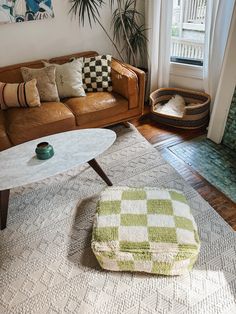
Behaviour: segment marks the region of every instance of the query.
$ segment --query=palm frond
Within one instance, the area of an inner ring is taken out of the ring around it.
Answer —
[[[145,35],[146,30],[144,24],[140,24],[141,19],[142,15],[136,8],[136,4],[137,4],[135,0],[119,0],[123,2],[123,6],[114,10],[112,18],[113,36],[114,40],[120,44],[125,43],[121,51],[126,53],[127,59],[130,64],[131,60],[135,63],[137,63],[137,56],[141,56],[141,59],[145,59],[146,55],[146,48],[147,38]],[[129,42],[127,45],[127,38],[128,37]]]
[[[122,17],[125,29],[129,36],[132,32],[133,28],[136,27],[136,20],[133,19],[134,15],[136,17],[141,16],[141,13],[136,10],[133,9],[134,0],[126,0],[123,8],[121,11],[121,17],[120,14],[119,9],[116,9],[113,13],[112,20],[112,24],[114,32],[114,40],[116,40],[119,44],[124,38],[124,31],[121,18],[122,15]]]
[[[109,0],[109,3],[112,10],[114,6],[114,5],[117,0]]]
[[[135,54],[139,54],[141,58],[145,58],[146,57],[147,49],[147,42],[148,40],[145,34],[147,30],[144,24],[141,25],[136,27],[129,39],[130,41],[130,43]]]
[[[129,63],[132,59],[135,65],[137,64],[137,60],[136,56],[139,56],[145,59],[147,39],[145,35],[145,28],[143,24],[140,26],[143,16],[137,9],[137,0],[69,0],[71,4],[70,13],[76,17],[81,25],[83,26],[87,20],[91,28],[93,23],[98,23],[114,46],[121,59],[123,59],[123,54],[127,56]],[[113,11],[111,24],[113,29],[113,40],[109,33],[103,25],[101,21],[102,18],[100,12],[101,9],[107,2]],[[122,49],[118,48],[117,43],[122,44]]]
[[[96,22],[99,17],[100,17],[100,13],[99,11],[104,4],[105,4],[104,0],[69,0],[72,4],[70,11],[70,13],[71,13],[78,17],[78,22],[84,26],[84,24],[87,16],[90,26],[91,28],[92,26],[92,22]]]

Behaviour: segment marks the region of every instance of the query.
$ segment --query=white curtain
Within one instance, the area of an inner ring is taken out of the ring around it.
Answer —
[[[228,115],[230,108],[235,88],[236,80],[236,35],[235,37],[236,29],[236,0],[235,2],[233,16],[231,22],[227,44],[225,50],[222,67],[216,94],[215,96],[214,105],[212,109],[211,117],[207,137],[212,140],[218,144],[221,143],[224,133]]]
[[[228,37],[231,20],[235,2],[235,0],[207,0],[206,29],[205,53],[204,60],[204,87],[206,92],[209,93],[212,99],[212,106],[213,106],[216,93],[220,76],[222,66]]]
[[[146,3],[146,22],[148,30],[148,49],[149,61],[148,59],[149,67],[149,87],[151,92],[161,87],[168,87],[169,83],[170,65],[170,54],[171,36],[172,14],[173,0],[147,0]]]

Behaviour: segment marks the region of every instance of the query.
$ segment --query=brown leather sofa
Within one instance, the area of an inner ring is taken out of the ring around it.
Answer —
[[[40,107],[21,109],[23,108],[12,108],[5,111],[0,110],[0,151],[21,143],[44,136],[71,130],[83,128],[100,127],[108,126],[117,123],[124,122],[142,115],[143,110],[145,86],[145,75],[143,71],[126,64],[124,64],[117,60],[112,59],[112,72],[113,92],[104,92],[88,93],[86,97],[63,99],[59,102],[51,102],[43,103]],[[23,81],[20,70],[22,66],[34,68],[39,68],[43,66],[41,60],[0,68],[0,82],[14,83]],[[93,51],[90,51],[56,58],[49,60],[52,63],[64,63],[73,57],[93,56],[98,54]]]

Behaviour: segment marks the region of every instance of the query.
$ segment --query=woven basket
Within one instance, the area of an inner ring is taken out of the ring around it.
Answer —
[[[151,93],[150,97],[152,105],[151,111],[152,113],[152,118],[158,122],[178,128],[189,129],[194,129],[201,128],[208,125],[209,119],[210,100],[210,96],[206,93],[176,88],[161,88]],[[162,113],[158,113],[154,111],[154,106],[158,103],[165,103],[169,101],[176,93],[184,98],[186,105],[184,113],[182,117],[168,115]],[[187,105],[193,103],[196,105]]]

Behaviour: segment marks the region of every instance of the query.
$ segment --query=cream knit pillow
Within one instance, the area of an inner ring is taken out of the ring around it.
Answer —
[[[83,86],[82,77],[82,71],[83,63],[82,59],[76,59],[72,61],[64,64],[53,64],[56,68],[56,82],[58,90],[59,96],[60,98],[73,97],[77,97],[86,96]],[[43,60],[43,64],[47,67],[53,65],[49,63],[44,61]]]

